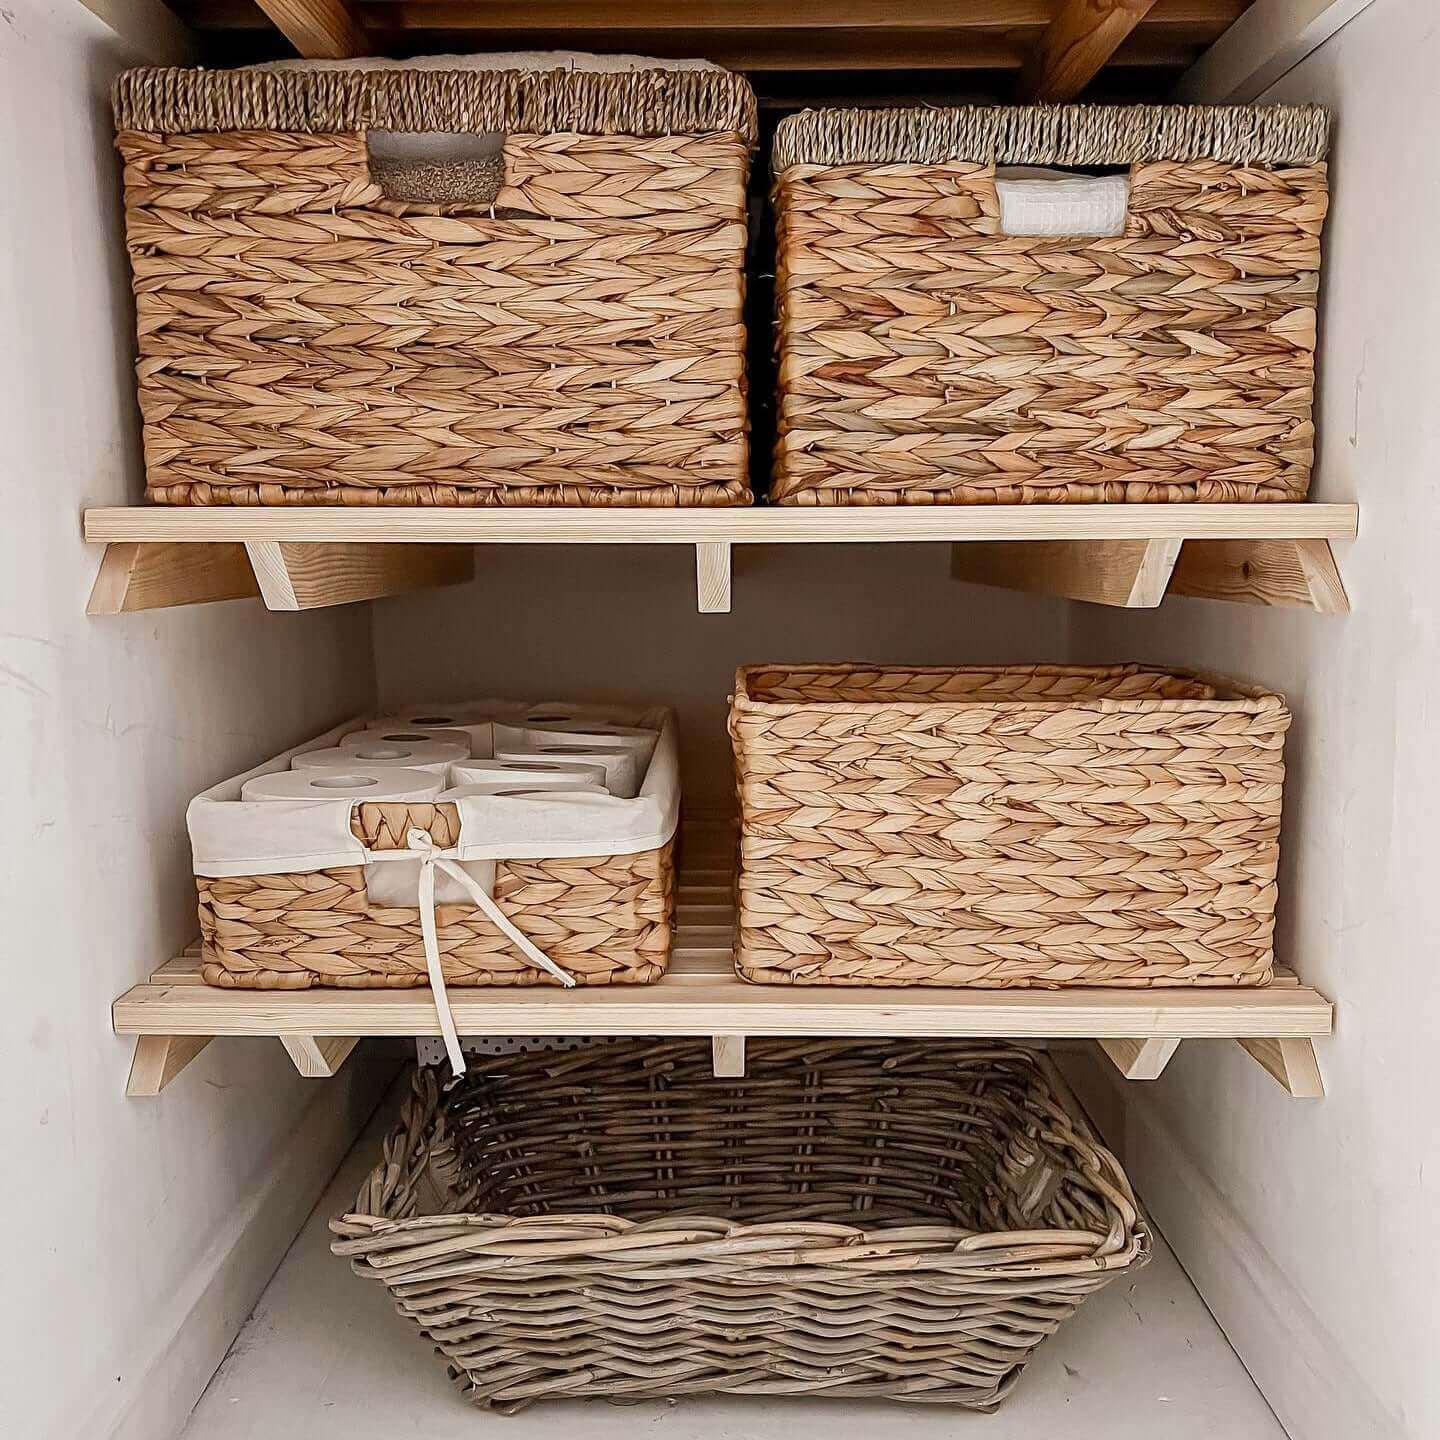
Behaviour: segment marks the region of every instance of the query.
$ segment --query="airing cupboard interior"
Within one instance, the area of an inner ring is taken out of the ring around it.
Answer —
[[[700,1436],[904,1432],[1408,1440],[1438,1433],[1435,1136],[1420,1102],[1436,1081],[1424,884],[1437,798],[1428,727],[1440,661],[1424,583],[1434,501],[1435,32],[1425,0],[791,0],[459,0],[19,0],[0,28],[6,172],[0,366],[7,501],[0,714],[7,749],[11,1113],[5,1434],[212,1440],[263,1434],[627,1433],[641,1422]]]

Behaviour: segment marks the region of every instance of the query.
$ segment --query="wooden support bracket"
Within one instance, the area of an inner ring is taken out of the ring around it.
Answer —
[[[156,1035],[144,1034],[137,1037],[125,1094],[131,1098],[152,1097],[158,1094],[208,1046],[212,1037],[189,1035]]]
[[[732,564],[732,545],[727,542],[700,543],[695,546],[698,608],[700,613],[729,613],[731,608]]]
[[[1174,538],[1146,540],[1016,541],[979,544],[963,543],[952,545],[951,573],[954,578],[965,581],[1048,594],[1125,608],[1151,608],[1160,604],[1184,541]]]
[[[467,582],[473,575],[473,551],[467,546],[396,543],[372,545],[248,541],[244,543],[266,608],[278,611],[306,610],[384,597],[414,590]]]
[[[1227,540],[1172,539],[1139,540],[1011,541],[991,543],[958,543],[952,546],[951,574],[959,580],[1128,608],[1152,608],[1168,593],[1268,606],[1298,606],[1329,614],[1348,612],[1349,606],[1328,539]]]
[[[743,1078],[746,1071],[745,1036],[737,1034],[720,1034],[712,1037],[712,1055],[713,1072],[716,1078]]]
[[[196,544],[161,542],[118,542],[107,544],[87,606],[87,615],[98,616],[257,596],[260,592],[243,543]]]
[[[1329,541],[1322,539],[1253,541],[1185,541],[1170,587],[1170,593],[1254,604],[1308,608],[1323,614],[1349,613],[1349,603]]]
[[[1238,1043],[1294,1098],[1324,1098],[1324,1088],[1312,1039],[1283,1037],[1279,1038],[1239,1039]]]
[[[334,1037],[291,1035],[282,1035],[282,1044],[301,1075],[308,1078],[330,1078],[338,1072],[358,1043],[358,1037]]]
[[[463,583],[474,576],[473,550],[466,545],[397,543],[377,544],[248,541],[208,543],[147,541],[108,543],[87,606],[87,614],[95,616],[259,596],[272,611],[300,611],[379,598],[431,587]]]
[[[1157,1080],[1182,1042],[1177,1038],[1112,1038],[1098,1040],[1099,1047],[1127,1080]]]

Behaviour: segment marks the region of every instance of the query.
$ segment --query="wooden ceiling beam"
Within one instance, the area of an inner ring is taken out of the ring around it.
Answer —
[[[1021,100],[1060,103],[1077,98],[1155,5],[1155,0],[1059,0],[1058,8],[1023,67],[1019,93]]]
[[[459,31],[472,29],[498,33],[572,29],[590,32],[676,30],[946,30],[957,36],[976,31],[1003,31],[1048,26],[1056,15],[1055,0],[831,0],[631,0],[455,0],[368,0],[358,8],[373,25],[386,28]],[[1202,26],[1216,35],[1245,12],[1247,0],[1154,0],[1149,20],[1158,24]]]
[[[304,58],[340,59],[366,56],[372,53],[365,31],[345,0],[258,0],[258,5]]]

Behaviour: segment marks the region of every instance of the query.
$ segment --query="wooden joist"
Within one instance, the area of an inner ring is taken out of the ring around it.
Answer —
[[[303,54],[377,53],[412,54],[524,49],[638,50],[661,57],[703,58],[752,72],[898,69],[1018,71],[1037,49],[1055,14],[1056,0],[743,0],[413,0],[353,0],[347,11],[319,0],[265,0],[265,6]],[[1245,11],[1248,0],[1156,0],[1147,15],[1110,55],[1110,65],[1180,74]],[[176,9],[197,29],[212,33],[268,27],[270,22],[251,0],[171,0]]]
[[[300,56],[307,58],[338,59],[367,56],[371,51],[364,30],[345,0],[256,0],[260,7],[295,48]]]
[[[1024,67],[1020,84],[1020,98],[1027,101],[1059,103],[1076,99],[1150,11],[1156,0],[1058,0],[1058,8]]]
[[[1049,26],[1056,14],[1056,0],[623,0],[429,0],[363,0],[358,11],[377,24],[399,29],[476,30],[498,33],[545,30],[639,32],[647,34],[663,30],[730,31],[807,30],[1004,32]],[[1223,27],[1244,12],[1244,0],[1154,0],[1154,21],[1172,26]]]

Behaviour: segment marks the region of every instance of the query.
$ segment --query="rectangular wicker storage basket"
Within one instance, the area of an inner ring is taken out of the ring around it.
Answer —
[[[1327,206],[1325,113],[1317,108],[1091,107],[1075,106],[807,112],[782,121],[774,145],[780,392],[773,498],[786,504],[857,504],[1298,500],[1306,495],[1313,454],[1312,396],[1320,233]],[[1003,234],[996,167],[1128,167],[1128,203],[1117,234]]]
[[[428,985],[420,912],[414,907],[374,905],[368,897],[364,864],[296,872],[216,877],[197,875],[204,983],[228,988],[301,989],[319,986],[346,988],[408,988]],[[651,982],[664,976],[671,947],[674,894],[673,842],[634,854],[575,858],[497,861],[493,898],[512,924],[581,985]],[[454,986],[555,984],[554,978],[527,962],[487,916],[468,904],[437,905],[436,926],[444,982]],[[411,829],[426,831],[440,850],[454,845],[461,832],[456,804],[360,803],[354,808],[352,831],[368,851],[404,850]]]
[[[578,985],[646,983],[663,977],[671,954],[675,882],[674,851],[679,809],[678,743],[672,713],[656,708],[643,716],[659,737],[639,794],[632,799],[557,796],[536,821],[525,800],[488,797],[437,800],[246,802],[241,795],[247,779],[289,770],[296,753],[329,748],[356,725],[343,726],[195,798],[187,814],[198,894],[204,982],[226,988],[435,988],[445,1025],[444,986],[563,984],[534,961],[476,902],[443,890],[444,866],[493,865],[493,880],[483,885],[501,918]],[[435,857],[433,952],[427,956],[428,909],[418,876],[426,854]]]
[[[352,1213],[332,1220],[333,1251],[390,1288],[398,1308],[440,1352],[464,1397],[507,1410],[544,1398],[644,1398],[720,1392],[878,1397],[985,1408],[1005,1398],[1036,1346],[1097,1289],[1149,1259],[1149,1231],[1118,1161],[1098,1144],[1045,1057],[1022,1046],[986,1041],[888,1042],[751,1040],[745,1079],[714,1079],[706,1040],[593,1043],[575,1052],[501,1056],[443,1095],[435,1072],[425,1069]]]
[[[736,967],[743,979],[768,983],[1009,987],[1259,985],[1271,980],[1285,736],[1291,717],[1280,695],[1127,664],[1101,668],[1035,666],[912,669],[848,666],[753,667],[739,671],[730,718],[741,810]]]
[[[481,70],[458,68],[142,70],[120,76],[114,98],[137,311],[148,498],[177,504],[706,505],[747,502],[743,303],[747,167],[755,129],[754,96],[742,78],[717,69]],[[381,158],[370,142],[396,136],[494,143],[501,153],[438,159]]]

